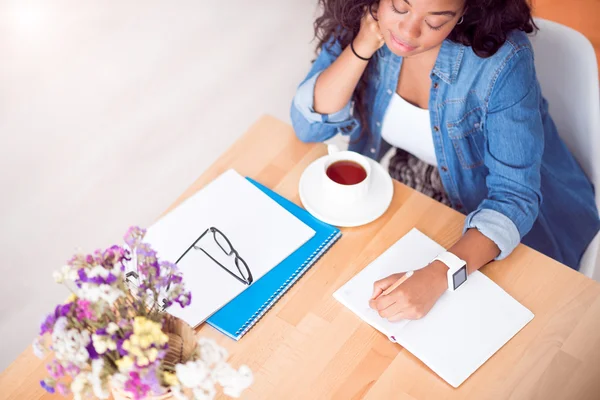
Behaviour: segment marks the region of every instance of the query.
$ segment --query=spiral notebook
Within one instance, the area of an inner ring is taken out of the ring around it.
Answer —
[[[184,278],[186,287],[192,294],[192,303],[183,309],[177,304],[171,305],[166,311],[195,327],[202,323],[238,295],[249,288],[247,280],[257,281],[301,247],[314,236],[315,231],[285,209],[233,169],[229,169],[161,218],[148,228],[144,241],[150,244],[162,260],[168,260],[176,263]]]
[[[286,292],[342,235],[339,229],[322,222],[297,205],[250,178],[246,178],[285,209],[315,231],[315,235],[283,261],[244,291],[211,316],[207,321],[213,327],[234,340],[238,340],[255,325],[258,321]]]

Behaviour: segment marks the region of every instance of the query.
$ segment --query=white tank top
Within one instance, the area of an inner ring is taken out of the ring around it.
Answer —
[[[391,99],[385,114],[382,127],[382,138],[387,142],[393,146],[405,150],[425,162],[431,165],[437,166],[437,163],[431,130],[429,110],[419,108],[411,104],[394,92]]]

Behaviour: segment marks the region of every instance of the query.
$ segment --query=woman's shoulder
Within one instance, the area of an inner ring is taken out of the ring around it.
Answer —
[[[509,76],[513,77],[507,80],[514,84],[523,84],[529,82],[534,75],[534,63],[532,46],[526,33],[518,30],[514,30],[508,34],[504,43],[494,54],[488,57],[482,57],[476,54],[471,47],[466,47],[459,79],[464,84],[471,86],[476,86],[486,91],[488,96],[492,88]],[[512,79],[515,77],[520,77],[517,79]]]
[[[514,56],[520,53],[523,53],[527,55],[533,54],[532,46],[528,36],[525,32],[518,30],[514,30],[509,32],[502,46],[492,55],[487,57],[483,57],[476,54],[470,46],[466,52],[466,58],[473,64],[477,64],[493,68],[495,67],[499,67],[511,60]]]

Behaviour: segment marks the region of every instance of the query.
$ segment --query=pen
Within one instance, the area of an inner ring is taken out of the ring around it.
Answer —
[[[409,271],[405,273],[405,274],[389,287],[382,293],[378,296],[377,297],[384,295],[388,295],[389,294],[403,283],[413,275],[414,271]]]

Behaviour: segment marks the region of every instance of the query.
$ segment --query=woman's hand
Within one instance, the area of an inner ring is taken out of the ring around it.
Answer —
[[[361,57],[370,58],[377,50],[383,46],[385,42],[377,21],[373,17],[367,7],[361,21],[361,26],[358,34],[354,40],[353,45],[355,50]]]
[[[442,262],[436,261],[424,268],[414,271],[413,276],[408,279],[388,295],[380,295],[403,275],[403,273],[395,274],[374,283],[374,288],[372,297],[369,303],[370,307],[378,312],[381,317],[393,322],[405,319],[411,320],[423,318],[431,309],[440,296],[444,293],[447,288],[447,268]]]

